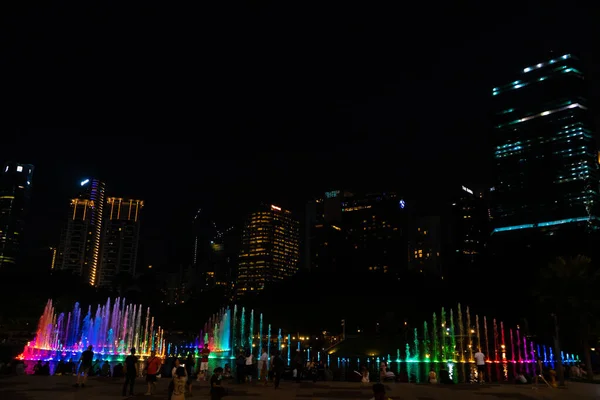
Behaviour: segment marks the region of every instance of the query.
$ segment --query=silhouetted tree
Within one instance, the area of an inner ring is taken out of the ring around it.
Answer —
[[[583,353],[588,378],[593,379],[589,341],[591,333],[591,327],[595,314],[600,308],[600,302],[594,294],[600,282],[600,272],[592,268],[591,259],[581,255],[569,258],[559,257],[546,268],[541,271],[541,278],[538,283],[536,292],[540,301],[551,313],[556,315],[561,323],[562,329],[571,329],[578,337]],[[557,371],[560,377],[564,381],[562,371]],[[557,348],[557,357],[560,358],[560,353]]]

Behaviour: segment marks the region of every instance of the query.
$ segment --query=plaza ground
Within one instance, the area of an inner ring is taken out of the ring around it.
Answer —
[[[556,400],[600,399],[600,384],[570,383],[567,389],[550,389],[546,387],[534,390],[529,386],[521,386],[508,384],[496,385],[479,385],[463,384],[447,386],[439,385],[423,385],[400,383],[392,383],[386,385],[390,397],[395,400]],[[0,400],[46,400],[50,399],[73,400],[108,400],[121,399],[123,379],[99,378],[91,378],[85,388],[73,388],[73,377],[62,377],[20,376],[17,377],[0,378]],[[301,399],[370,399],[372,395],[370,387],[364,387],[359,383],[339,382],[313,383],[309,382],[298,384],[291,382],[282,382],[280,390],[274,390],[272,386],[226,384],[229,394],[226,399],[246,399],[251,398],[272,400]],[[153,396],[144,396],[145,382],[140,378],[136,383],[135,396],[130,399],[166,399],[168,379],[159,380],[157,393]],[[195,382],[191,399],[209,399],[208,384],[204,382]]]

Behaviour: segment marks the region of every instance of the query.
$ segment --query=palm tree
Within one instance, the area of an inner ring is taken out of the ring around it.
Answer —
[[[600,271],[595,270],[592,266],[591,259],[585,256],[578,255],[570,258],[558,257],[541,271],[541,277],[537,291],[540,301],[549,307],[554,317],[562,321],[572,321],[569,325],[578,333],[582,346],[587,375],[589,379],[593,379],[589,341],[590,336],[592,319],[595,313],[599,309],[600,303],[594,293],[600,280]],[[558,372],[560,383],[564,385],[564,376],[562,372],[561,364],[559,359],[559,368]],[[560,350],[556,349],[557,355],[560,355]]]

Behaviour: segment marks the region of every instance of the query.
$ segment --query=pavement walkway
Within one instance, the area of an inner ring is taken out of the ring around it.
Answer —
[[[389,397],[395,400],[580,400],[587,399],[600,400],[600,385],[579,383],[571,383],[567,389],[550,389],[546,387],[534,390],[529,386],[523,386],[506,384],[498,385],[481,385],[461,384],[448,386],[442,385],[423,385],[400,383],[386,384]],[[21,376],[0,379],[0,400],[47,400],[51,399],[70,400],[105,400],[124,399],[121,395],[123,379],[91,378],[85,388],[76,388],[72,386],[74,382],[73,377],[53,377]],[[365,387],[358,383],[341,382],[311,383],[302,383],[282,382],[280,389],[276,390],[271,386],[265,387],[261,385],[225,385],[230,393],[225,399],[256,399],[273,400],[304,399],[335,400],[370,399],[372,395],[370,386]],[[150,396],[144,396],[145,382],[140,378],[136,384],[136,396],[129,399],[166,399],[168,380],[163,378],[158,384],[157,394]],[[209,399],[208,384],[195,382],[191,399]]]

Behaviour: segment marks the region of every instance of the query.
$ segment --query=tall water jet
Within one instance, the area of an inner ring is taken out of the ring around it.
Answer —
[[[505,331],[504,326],[502,320],[500,324],[501,336],[501,340],[502,356],[502,360],[505,361],[506,361],[507,358],[506,353]]]
[[[436,313],[433,313],[432,324],[432,357],[434,362],[438,362],[439,360],[438,353],[439,349],[438,340],[438,335],[437,322]]]
[[[237,305],[234,305],[233,319],[232,322],[232,347],[236,352],[237,350],[237,341],[236,343],[237,332],[236,327],[237,329]]]
[[[222,338],[223,342],[222,347],[224,349],[229,350],[232,348],[231,343],[231,326],[230,328],[231,320],[231,310],[227,307],[226,313],[226,317],[224,321],[223,322],[223,328],[224,330]]]
[[[472,334],[473,332],[471,323],[470,310],[468,306],[467,306],[466,310],[467,322],[466,331],[468,335],[469,360],[469,362],[473,362],[473,338]]]
[[[510,330],[509,328],[509,332],[511,347],[511,359],[514,364],[515,361],[515,350],[514,345],[513,332],[512,327]]]
[[[252,352],[253,352],[253,348],[254,330],[254,310],[251,310],[250,316],[249,329],[249,343],[248,341],[249,351]]]
[[[479,317],[476,313],[476,329],[477,347],[478,351],[481,352],[482,350],[481,342],[480,331]]]
[[[270,358],[271,340],[271,324],[268,324],[267,341],[267,350],[269,362],[270,362]]]
[[[413,357],[415,360],[416,361],[420,361],[419,354],[419,340],[418,335],[417,328],[414,328],[414,346]],[[388,356],[388,361],[392,361],[391,360]]]
[[[522,358],[520,342],[520,331],[518,328],[516,331],[517,342],[516,340],[517,345],[518,359],[519,362],[522,362]]]
[[[278,351],[282,352],[281,351],[282,334],[281,328],[279,328],[278,335]]]
[[[484,336],[486,351],[487,358],[491,360],[492,359],[491,355],[489,351],[489,338],[488,333],[487,320],[485,315],[483,319],[484,327]]]
[[[461,304],[459,303],[457,308],[458,314],[459,336],[459,350],[460,354],[459,361],[463,362],[464,364],[465,360],[464,341],[465,336],[464,335],[464,328],[462,316]]]
[[[456,359],[456,344],[455,331],[453,314],[453,310],[451,308],[450,313],[450,336],[451,356],[450,360],[455,361]]]
[[[259,317],[259,348],[258,352],[259,358],[262,354],[263,338],[263,314],[261,313]]]
[[[425,320],[423,329],[424,345],[424,349],[425,361],[430,361],[431,357],[430,350],[430,342],[427,323]],[[398,359],[399,361],[399,356]]]
[[[243,349],[246,345],[245,330],[245,307],[242,307],[241,317],[240,326],[240,338],[241,336],[240,344]]]
[[[499,362],[498,340],[499,342],[498,335],[498,331],[496,319],[494,317],[493,322],[493,327],[494,343],[495,361]]]
[[[287,339],[287,357],[288,363],[290,362],[291,358],[291,336],[292,335],[288,334]]]
[[[447,342],[446,338],[447,334],[446,327],[446,315],[444,307],[442,307],[441,312],[441,317],[440,315],[441,321],[440,339],[441,347],[441,361],[443,362],[447,360],[447,347],[446,342]]]

